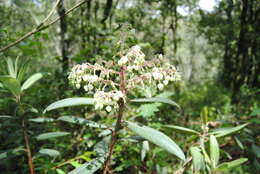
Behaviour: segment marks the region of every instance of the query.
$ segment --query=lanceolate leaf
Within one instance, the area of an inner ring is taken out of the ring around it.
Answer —
[[[158,131],[152,128],[146,126],[142,126],[132,122],[127,121],[127,127],[137,134],[146,139],[157,145],[167,151],[175,155],[179,158],[183,160],[185,160],[185,156],[183,152],[176,143],[167,136],[161,132]]]
[[[214,168],[217,166],[219,159],[220,152],[219,151],[219,147],[216,137],[213,135],[211,135],[210,138],[210,156],[212,164]]]
[[[84,125],[89,127],[98,128],[107,128],[107,126],[97,123],[93,121],[87,120],[83,118],[72,116],[61,116],[63,117],[59,117],[58,120],[59,120],[72,123],[77,124]]]
[[[197,171],[204,170],[205,166],[204,158],[200,151],[201,150],[197,147],[191,147],[190,150],[192,157],[193,166],[195,171]]]
[[[51,122],[53,122],[55,120],[51,118],[33,118],[35,119],[30,119],[28,120],[34,122],[38,123]]]
[[[70,134],[67,132],[49,132],[51,133],[46,133],[38,135],[36,138],[38,140],[43,140],[48,139],[55,138],[68,135]]]
[[[28,89],[29,88],[36,82],[44,76],[40,73],[35,73],[37,74],[34,74],[27,79],[23,84],[21,89],[22,91]]]
[[[87,162],[79,167],[75,169],[68,173],[69,174],[92,174],[102,167],[104,162],[105,162],[105,158],[103,157],[99,157],[94,159],[89,162]]]
[[[200,134],[200,133],[194,130],[188,128],[172,125],[166,125],[163,127],[171,128],[185,133],[192,134]]]
[[[26,72],[28,67],[29,67],[29,61],[28,60],[24,62],[20,65],[18,74],[17,78],[20,83],[22,80],[23,80],[25,72]]]
[[[56,172],[59,174],[66,174],[63,170],[59,169],[56,169]]]
[[[5,119],[5,118],[9,119],[13,119],[14,117],[7,115],[0,115],[0,119]]]
[[[43,155],[47,155],[53,157],[55,157],[60,155],[60,152],[56,150],[52,149],[42,149],[38,152]]]
[[[13,62],[11,58],[9,58],[6,60],[8,68],[8,72],[11,77],[16,78],[16,74],[15,69]]]
[[[2,81],[3,85],[9,90],[14,94],[12,95],[19,96],[21,92],[21,87],[19,82],[14,78],[10,76],[4,75],[6,76],[0,76],[0,81]]]
[[[225,128],[211,132],[210,134],[212,134],[216,136],[218,138],[230,135],[234,133],[239,131],[248,125],[248,123],[246,123],[244,124],[236,127],[230,128]]]
[[[95,102],[94,101],[92,98],[78,97],[76,98],[69,98],[60,100],[53,103],[47,107],[44,111],[44,113],[48,111],[60,108],[73,106],[86,105],[91,105]]]
[[[180,108],[178,104],[171,100],[166,98],[156,97],[152,97],[154,98],[142,98],[130,100],[133,102],[154,102],[163,103],[170,104],[179,108]]]
[[[246,158],[242,158],[229,162],[225,162],[221,164],[217,167],[217,169],[222,170],[223,169],[236,167],[244,163],[249,159]]]
[[[21,151],[25,150],[19,147],[18,148],[6,150],[4,151],[0,151],[0,160],[7,158],[14,155],[16,153],[20,151]]]

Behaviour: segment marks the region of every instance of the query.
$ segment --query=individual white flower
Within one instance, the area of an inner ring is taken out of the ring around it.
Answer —
[[[120,61],[121,60],[123,64],[126,64],[128,61],[128,57],[126,56],[125,56],[121,57]]]
[[[133,69],[135,70],[139,70],[139,66],[135,65],[133,65]]]
[[[86,70],[88,67],[88,65],[84,63],[84,64],[81,65],[82,70]]]
[[[90,78],[87,80],[91,83],[95,83],[94,82],[98,81],[98,76],[96,75],[92,75],[88,77]]]
[[[118,65],[122,66],[123,64],[122,60],[121,59],[118,61]]]
[[[90,89],[88,89],[88,85],[86,85],[85,84],[84,89],[86,92]]]
[[[141,47],[138,45],[136,45],[132,47],[131,50],[135,52],[137,52],[141,51]]]
[[[85,72],[79,69],[77,69],[76,74],[78,74],[78,75],[83,73]]]
[[[97,102],[95,105],[95,109],[98,110],[99,109],[103,109],[104,106],[102,102]]]
[[[159,90],[163,90],[164,86],[163,84],[159,83],[157,86]]]
[[[123,92],[119,91],[118,92],[117,90],[116,95],[120,98],[124,97],[124,96]]]
[[[85,75],[83,75],[82,78],[84,81],[88,81],[89,77],[89,75],[87,74]]]
[[[164,78],[169,81],[170,79],[171,81],[171,76],[168,76],[168,75]]]
[[[152,74],[155,80],[161,80],[163,78],[163,74],[162,74],[158,72],[153,72]]]
[[[88,87],[88,91],[89,89],[90,91],[94,89],[94,86],[90,84],[86,87]]]
[[[129,65],[128,67],[127,65],[127,70],[130,71],[134,70],[133,69],[133,67]]]
[[[169,80],[168,82],[168,80],[164,80],[163,83],[164,85],[168,85]]]
[[[78,89],[80,88],[80,84],[78,82],[76,85],[77,90]]]
[[[112,107],[108,105],[106,108],[107,113],[108,112],[111,112],[112,108]]]
[[[159,53],[158,58],[162,60],[163,59],[163,55],[161,53],[160,55]]]

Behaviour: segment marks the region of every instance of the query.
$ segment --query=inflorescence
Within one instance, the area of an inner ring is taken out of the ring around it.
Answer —
[[[68,77],[70,81],[77,89],[82,88],[89,93],[93,93],[95,105],[95,109],[104,109],[108,112],[119,108],[118,101],[121,99],[126,100],[125,92],[140,86],[144,88],[147,85],[156,87],[159,90],[163,90],[166,85],[173,81],[178,81],[182,78],[179,73],[173,65],[166,63],[161,54],[152,60],[145,60],[145,54],[141,50],[140,46],[137,45],[132,47],[115,63],[108,62],[105,62],[104,65],[97,64],[97,63],[93,65],[88,63],[79,64],[74,66]],[[120,90],[120,80],[119,75],[122,70],[122,66],[123,67],[125,79],[124,84],[126,91]]]

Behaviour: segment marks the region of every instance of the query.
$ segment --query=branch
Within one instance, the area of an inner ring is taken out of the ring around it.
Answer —
[[[54,7],[45,19],[35,28],[31,31],[27,33],[20,38],[4,47],[0,48],[0,52],[2,52],[14,46],[22,41],[26,39],[32,35],[43,30],[47,28],[58,21],[59,20],[63,17],[65,16],[80,6],[86,2],[87,2],[87,0],[83,0],[81,1],[77,4],[65,12],[63,16],[60,16],[56,18],[52,21],[48,23],[46,23],[49,18],[51,17],[55,10],[55,9],[59,3],[60,0],[57,0],[57,1]]]
[[[114,131],[112,133],[111,141],[109,149],[108,156],[106,160],[104,165],[103,172],[102,174],[106,174],[109,173],[109,167],[113,152],[114,146],[116,145],[118,138],[118,131],[122,128],[121,121],[122,123],[123,114],[125,106],[125,103],[123,98],[121,98],[118,103],[119,105],[119,110],[115,127]],[[125,79],[125,67],[121,67],[120,78],[120,89],[126,96]]]

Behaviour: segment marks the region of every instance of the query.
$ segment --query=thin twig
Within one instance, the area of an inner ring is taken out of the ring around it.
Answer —
[[[54,6],[50,12],[47,16],[39,25],[45,24],[55,11],[61,0],[57,0]]]
[[[63,17],[65,16],[86,2],[88,1],[86,0],[84,0],[80,2],[65,12],[64,15],[56,18],[52,21],[46,24],[45,24],[46,22],[53,13],[55,11],[52,9],[48,16],[35,28],[31,31],[27,33],[26,34],[15,41],[9,44],[8,45],[1,48],[0,47],[0,52],[2,52],[14,46],[22,41],[26,39],[32,35],[43,30],[47,28],[58,21],[59,20]],[[57,2],[55,5],[55,9],[56,7]]]

